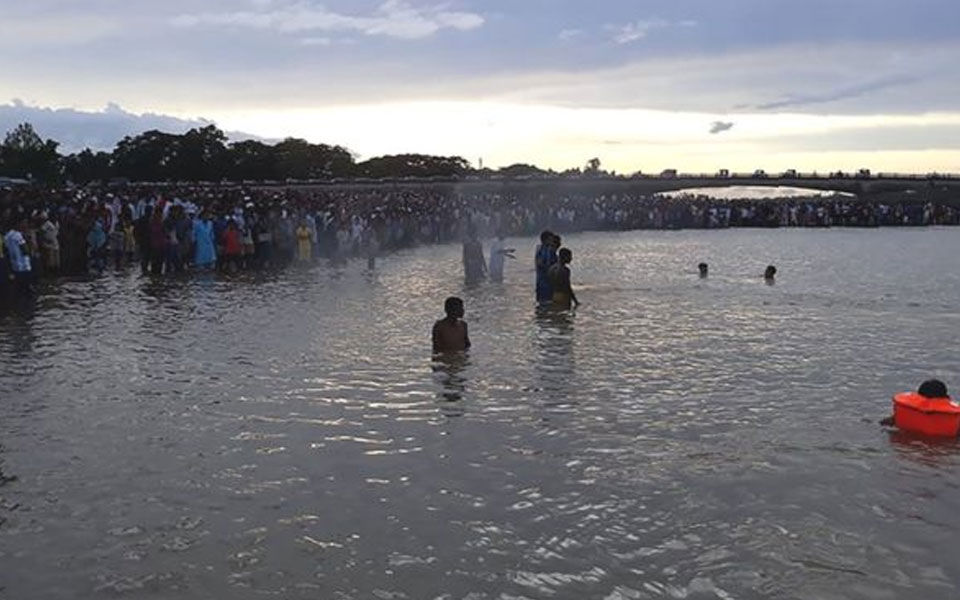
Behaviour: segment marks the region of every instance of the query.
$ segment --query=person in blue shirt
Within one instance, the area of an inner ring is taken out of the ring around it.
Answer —
[[[89,263],[98,273],[102,273],[105,267],[107,254],[107,244],[108,238],[100,219],[95,219],[87,236],[87,248]]]
[[[198,268],[204,269],[216,267],[217,255],[215,247],[214,230],[214,225],[211,219],[209,211],[204,211],[200,218],[195,221],[193,225],[194,257],[194,265]]]
[[[545,231],[540,236],[541,244],[537,247],[535,256],[536,274],[536,296],[538,304],[543,305],[552,303],[553,295],[553,290],[548,270],[557,262],[557,251],[560,246],[560,237],[552,232]]]

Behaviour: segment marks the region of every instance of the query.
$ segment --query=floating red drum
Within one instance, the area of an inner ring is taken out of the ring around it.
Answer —
[[[928,398],[915,392],[910,392],[894,395],[894,422],[899,429],[928,436],[943,437],[956,437],[960,431],[960,404],[949,398]]]

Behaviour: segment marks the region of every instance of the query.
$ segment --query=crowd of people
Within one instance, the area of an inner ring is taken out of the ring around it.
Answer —
[[[865,201],[846,197],[736,201],[696,196],[663,197],[620,193],[545,192],[533,190],[483,192],[450,186],[287,188],[249,189],[235,186],[167,187],[37,189],[21,188],[0,190],[0,218],[4,243],[0,245],[0,285],[26,286],[39,276],[85,273],[132,267],[157,275],[193,271],[273,268],[320,259],[344,260],[360,256],[373,263],[380,252],[422,244],[495,237],[499,240],[490,275],[496,279],[509,250],[502,247],[504,236],[532,235],[545,226],[559,233],[592,230],[671,229],[693,228],[960,225],[960,210],[955,205],[904,198],[898,201]],[[486,276],[487,264],[481,259],[469,273]]]

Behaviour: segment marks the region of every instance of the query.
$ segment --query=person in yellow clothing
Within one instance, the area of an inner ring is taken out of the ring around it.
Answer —
[[[310,231],[305,220],[301,220],[300,224],[296,230],[297,246],[297,257],[299,262],[310,262],[312,259],[312,245]]]

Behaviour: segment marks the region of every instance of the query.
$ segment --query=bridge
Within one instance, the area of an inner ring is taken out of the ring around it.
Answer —
[[[790,187],[864,195],[913,191],[917,192],[934,190],[941,191],[960,191],[960,177],[950,176],[894,176],[848,177],[802,175],[792,176],[693,176],[682,175],[675,177],[655,177],[630,180],[632,184],[651,193],[660,193],[695,188],[710,188],[740,186],[767,187]]]
[[[785,176],[745,175],[673,175],[620,177],[607,175],[570,177],[557,175],[539,175],[508,177],[494,174],[487,176],[470,175],[459,177],[414,177],[381,179],[363,178],[326,181],[275,182],[255,187],[272,187],[356,189],[373,187],[394,188],[417,188],[427,186],[441,188],[452,188],[464,192],[495,192],[508,188],[513,191],[525,190],[563,191],[590,193],[633,193],[647,195],[699,188],[717,188],[737,186],[770,187],[790,187],[839,192],[863,196],[903,193],[926,193],[960,199],[960,175],[929,175],[822,176],[801,174]]]

